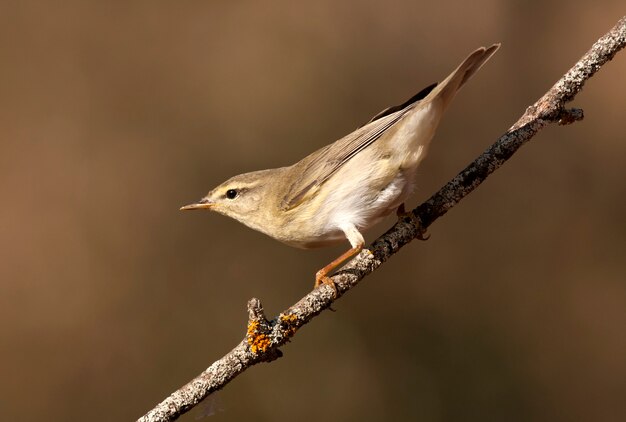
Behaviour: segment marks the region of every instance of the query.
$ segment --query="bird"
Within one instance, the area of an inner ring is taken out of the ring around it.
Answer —
[[[404,212],[404,203],[414,190],[418,166],[426,155],[430,143],[444,113],[458,91],[500,47],[498,43],[487,47],[480,47],[467,56],[455,70],[441,82],[429,85],[402,104],[384,109],[359,128],[338,140],[314,152],[292,165],[237,175],[220,184],[195,203],[183,206],[180,210],[209,210],[225,215],[290,246],[305,249],[323,247],[346,241],[351,245],[349,249],[316,272],[314,288],[323,284],[331,286],[335,299],[338,289],[329,276],[340,265],[360,252],[365,244],[363,233],[394,211],[401,216]]]

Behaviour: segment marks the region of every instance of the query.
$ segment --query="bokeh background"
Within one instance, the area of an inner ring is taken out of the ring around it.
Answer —
[[[472,2],[338,1],[45,2],[4,0],[0,5],[0,247],[0,414],[4,421],[134,420],[229,350],[244,336],[247,299],[259,296],[272,317],[310,290],[314,272],[346,247],[309,251],[292,249],[216,214],[179,212],[178,207],[202,197],[212,186],[237,173],[289,164],[347,133],[384,107],[402,101],[447,74],[475,47],[501,41],[502,49],[461,92],[443,122],[420,172],[419,188],[410,206],[424,200],[498,137],[624,14],[623,1],[585,2],[476,0]],[[626,415],[626,56],[623,51],[589,82],[574,103],[586,111],[585,121],[566,127],[548,127],[474,193],[432,227],[430,241],[412,243],[314,322],[301,330],[278,361],[251,368],[218,395],[220,411],[208,420],[467,421],[618,421]],[[392,224],[392,219],[368,234],[370,241]]]

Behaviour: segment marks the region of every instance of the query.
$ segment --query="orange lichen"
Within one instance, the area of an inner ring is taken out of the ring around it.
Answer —
[[[263,353],[266,352],[269,347],[271,342],[268,336],[264,334],[259,334],[252,336],[248,337],[248,343],[253,354],[258,354],[259,352]]]
[[[281,321],[286,323],[291,324],[295,323],[297,320],[297,316],[294,314],[281,314],[280,317]]]
[[[256,334],[260,325],[259,321],[255,320],[251,320],[248,325],[247,330],[247,335],[250,336]]]
[[[249,323],[247,330],[247,342],[249,345],[251,350],[253,354],[263,353],[267,351],[271,344],[271,340],[267,335],[263,333],[259,333],[259,329],[260,325],[259,321],[254,320]]]
[[[295,334],[297,330],[297,325],[298,319],[295,314],[281,314],[279,318],[281,322],[281,326],[284,328],[286,337],[291,337]]]

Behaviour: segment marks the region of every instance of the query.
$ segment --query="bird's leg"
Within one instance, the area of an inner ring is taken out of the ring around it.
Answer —
[[[398,219],[411,216],[409,215],[413,213],[407,213],[405,208],[405,204],[403,203],[397,208],[396,213]]]
[[[396,214],[399,220],[405,218],[409,218],[413,223],[419,227],[421,223],[411,211],[407,212],[405,208],[405,204],[403,203],[396,209]],[[417,238],[424,241],[429,239],[431,235],[425,232],[418,234]]]
[[[316,288],[322,284],[326,284],[332,287],[334,291],[334,297],[337,298],[337,288],[335,284],[328,276],[329,272],[330,273],[341,264],[352,257],[359,253],[363,249],[363,245],[359,245],[361,246],[354,247],[345,252],[337,258],[321,269],[316,273],[315,285],[313,286]]]
[[[326,284],[332,287],[334,292],[334,298],[337,298],[338,291],[335,283],[327,275],[344,262],[356,255],[364,248],[364,241],[363,237],[356,227],[352,225],[347,225],[342,228],[352,246],[352,248],[342,254],[316,273],[314,288],[318,288],[321,284]]]

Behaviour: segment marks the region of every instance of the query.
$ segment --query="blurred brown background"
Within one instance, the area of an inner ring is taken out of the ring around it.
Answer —
[[[213,186],[236,173],[289,164],[350,131],[387,105],[401,102],[428,84],[443,77],[474,47],[500,41],[503,48],[458,96],[436,136],[411,206],[426,198],[502,134],[542,94],[624,13],[623,1],[587,2],[476,1],[455,3],[404,1],[370,2],[155,2],[44,2],[4,0],[0,6],[0,240],[0,413],[2,420],[134,420],[233,347],[244,336],[247,299],[259,296],[272,317],[310,290],[314,272],[348,246],[312,251],[294,250],[225,218],[207,213],[179,213],[178,207],[201,197]],[[223,411],[210,420],[454,421],[617,421],[626,415],[626,164],[626,51],[594,77],[574,102],[587,113],[584,121],[568,127],[549,127],[474,193],[431,228],[431,241],[411,244],[350,294],[304,329],[284,350],[285,358],[249,370],[220,393]],[[392,223],[391,219],[366,236],[370,241]]]

